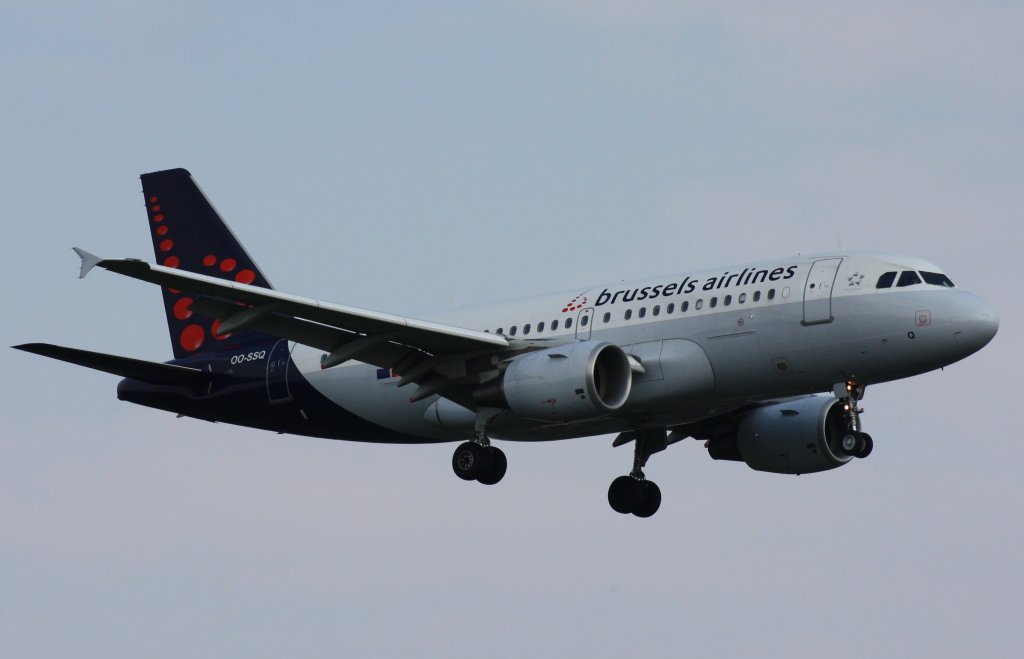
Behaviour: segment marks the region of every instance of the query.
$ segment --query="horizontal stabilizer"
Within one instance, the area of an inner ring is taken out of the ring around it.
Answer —
[[[74,246],[73,249],[80,258],[81,260],[80,278],[84,278],[92,268],[96,266],[102,259],[94,255],[83,249]]]
[[[42,343],[29,343],[12,347],[20,350],[48,357],[120,376],[158,385],[187,385],[198,384],[208,381],[211,374],[199,369],[130,358]]]

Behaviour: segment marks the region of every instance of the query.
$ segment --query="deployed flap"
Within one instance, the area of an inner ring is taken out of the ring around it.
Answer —
[[[310,321],[360,335],[386,333],[393,334],[392,342],[419,349],[433,355],[464,353],[482,350],[508,349],[510,344],[504,337],[486,332],[334,304],[251,285],[147,263],[137,259],[102,259],[96,265],[116,273],[163,286],[250,307],[274,304],[274,310],[267,317],[287,317]],[[257,320],[253,326],[263,324]]]
[[[42,343],[31,343],[13,346],[17,349],[117,375],[153,384],[164,385],[185,385],[198,384],[208,381],[210,374],[199,369],[130,358]]]

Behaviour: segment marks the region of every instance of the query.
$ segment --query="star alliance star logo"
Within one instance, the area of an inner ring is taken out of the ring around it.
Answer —
[[[865,276],[857,271],[848,277],[848,287],[860,286],[861,283]]]

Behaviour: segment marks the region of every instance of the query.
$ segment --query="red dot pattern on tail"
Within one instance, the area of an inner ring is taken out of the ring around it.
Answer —
[[[174,301],[171,312],[174,318],[180,321],[195,319],[180,330],[177,343],[187,352],[195,352],[201,349],[206,341],[208,335],[217,340],[228,339],[232,334],[219,334],[220,320],[213,319],[208,327],[195,321],[203,318],[194,316],[191,306],[194,300],[190,297],[183,296]],[[157,197],[152,195],[148,200],[148,209],[152,218],[154,235],[159,239],[157,251],[168,254],[161,263],[167,268],[179,268],[182,264],[180,258],[174,254],[175,242],[171,239],[174,229],[173,214],[165,215]],[[243,284],[252,284],[257,278],[256,272],[248,267],[235,272],[239,265],[235,258],[227,257],[222,259],[215,254],[210,253],[203,257],[201,263],[206,268],[216,269],[227,274],[234,273],[233,280]],[[176,289],[166,288],[167,292],[174,296],[179,296],[183,293]]]

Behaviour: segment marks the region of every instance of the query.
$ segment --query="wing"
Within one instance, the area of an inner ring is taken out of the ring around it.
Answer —
[[[438,393],[468,405],[467,396],[458,394],[459,385],[478,384],[489,379],[489,373],[497,374],[497,362],[486,357],[500,353],[525,349],[537,342],[511,341],[496,334],[341,305],[153,264],[137,259],[102,259],[75,247],[82,260],[82,277],[97,266],[116,273],[169,288],[187,292],[193,296],[192,311],[213,317],[219,321],[218,334],[224,335],[243,329],[260,331],[325,351],[321,364],[324,369],[353,359],[383,367],[394,368],[402,378],[399,387],[414,381],[421,385],[412,396],[413,401]]]

